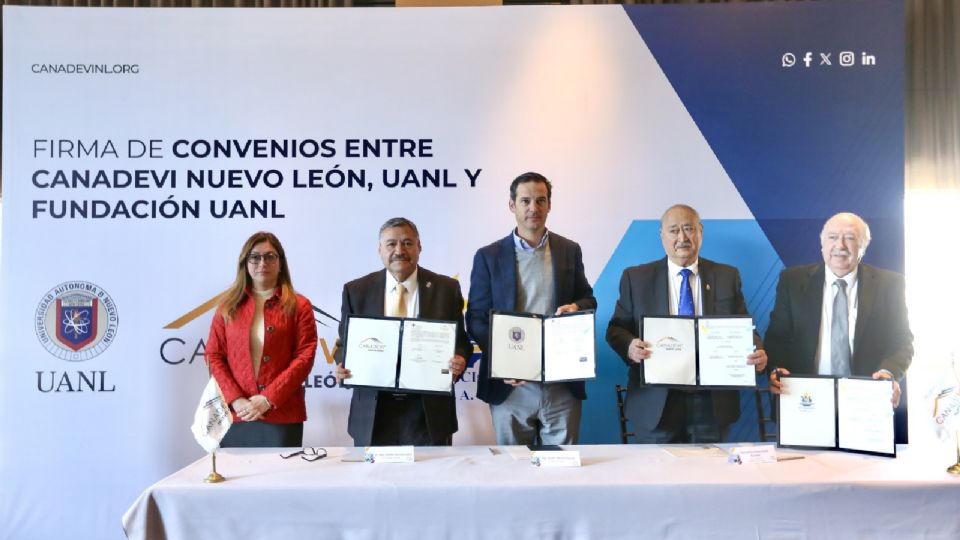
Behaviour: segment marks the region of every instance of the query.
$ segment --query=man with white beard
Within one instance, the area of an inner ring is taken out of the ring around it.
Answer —
[[[913,354],[913,336],[908,325],[904,277],[900,274],[861,263],[871,239],[869,225],[857,215],[845,212],[834,215],[824,225],[820,238],[824,263],[788,268],[781,273],[774,307],[764,341],[771,365],[770,384],[773,391],[779,393],[782,388],[778,376],[815,374],[839,376],[867,376],[893,380],[893,406],[899,404],[900,390],[899,383],[911,362]]]

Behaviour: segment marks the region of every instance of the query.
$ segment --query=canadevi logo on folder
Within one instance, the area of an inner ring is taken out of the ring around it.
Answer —
[[[669,336],[665,336],[656,342],[655,348],[660,349],[667,351],[671,351],[676,352],[682,351],[683,346],[681,342],[675,338]]]
[[[362,350],[379,353],[385,351],[386,346],[383,342],[376,338],[372,337],[369,337],[364,339],[359,343],[358,347]]]

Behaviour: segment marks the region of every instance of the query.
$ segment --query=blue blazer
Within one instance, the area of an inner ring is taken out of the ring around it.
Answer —
[[[474,257],[466,318],[467,330],[482,351],[486,350],[489,344],[490,310],[515,311],[518,282],[516,256],[512,231],[507,237],[479,249]],[[556,306],[572,303],[576,303],[579,309],[595,309],[597,305],[592,289],[585,276],[581,249],[578,244],[551,231],[548,238],[553,268]],[[501,404],[514,388],[498,379],[491,380],[489,364],[484,353],[481,363],[477,385],[477,397],[490,404]],[[566,383],[574,395],[581,400],[586,398],[585,384],[581,381]]]

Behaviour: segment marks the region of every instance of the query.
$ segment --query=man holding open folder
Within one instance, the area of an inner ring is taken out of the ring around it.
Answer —
[[[490,405],[497,443],[505,445],[528,444],[575,444],[578,439],[582,400],[586,398],[584,382],[543,383],[491,378],[490,359],[490,309],[551,315],[596,308],[592,289],[585,276],[581,250],[578,244],[546,229],[546,219],[551,207],[552,185],[543,175],[530,171],[515,178],[510,187],[509,208],[516,218],[516,228],[506,237],[478,250],[474,258],[466,319],[469,332],[485,353],[479,371],[477,396]]]
[[[778,284],[775,305],[765,337],[775,368],[770,375],[771,390],[778,393],[781,387],[779,375],[815,374],[839,376],[866,376],[893,380],[893,405],[899,404],[900,390],[899,384],[911,362],[913,354],[913,339],[907,316],[903,275],[860,263],[871,240],[869,225],[857,215],[845,212],[834,215],[826,221],[821,232],[821,249],[824,262],[788,268],[781,273]]]
[[[418,266],[421,245],[418,231],[414,223],[404,218],[392,218],[380,227],[378,250],[385,268],[345,284],[342,297],[342,309],[336,358],[338,379],[349,379],[352,373],[344,367],[344,342],[348,318],[352,315],[433,319],[457,322],[455,354],[450,361],[450,372],[454,380],[462,374],[472,350],[463,322],[463,298],[457,281]],[[371,388],[355,387],[353,391],[347,429],[356,446],[435,445],[451,445],[453,433],[458,430],[454,395],[436,395],[383,391]]]
[[[606,334],[606,340],[629,367],[628,391],[625,403],[625,412],[639,443],[686,443],[719,442],[725,439],[731,423],[740,416],[739,392],[735,390],[703,391],[646,386],[642,383],[641,364],[652,355],[651,344],[638,337],[640,321],[646,316],[681,315],[691,316],[714,315],[748,315],[741,287],[740,275],[736,268],[698,257],[704,229],[698,213],[688,205],[674,205],[663,214],[660,225],[660,236],[667,258],[624,269],[620,283],[620,295]],[[759,372],[765,369],[767,357],[755,338],[758,348],[744,359]]]

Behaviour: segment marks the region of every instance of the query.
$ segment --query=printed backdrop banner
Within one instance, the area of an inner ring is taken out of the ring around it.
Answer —
[[[421,266],[458,278],[466,296],[474,251],[508,234],[516,223],[507,206],[509,181],[531,169],[554,181],[550,229],[581,243],[587,275],[598,297],[597,336],[603,336],[624,267],[663,257],[656,225],[665,208],[680,201],[698,208],[705,223],[704,256],[738,265],[759,328],[765,327],[779,270],[787,263],[818,260],[818,227],[831,213],[849,208],[882,225],[868,255],[902,268],[902,8],[899,2],[845,2],[826,5],[662,6],[546,6],[510,8],[261,10],[161,10],[3,7],[3,227],[0,318],[0,538],[120,538],[119,516],[145,487],[204,454],[190,434],[193,409],[208,378],[202,355],[217,295],[233,280],[240,246],[253,231],[270,230],[282,239],[296,289],[312,301],[321,342],[313,370],[305,382],[308,410],[305,444],[347,447],[346,420],[350,391],[334,387],[332,357],[343,283],[382,267],[376,248],[379,224],[400,214],[418,223],[423,247]],[[581,441],[610,444],[619,440],[612,386],[627,379],[624,365],[598,337],[598,379],[589,383]],[[493,440],[488,409],[475,398],[476,356],[456,389],[460,427],[454,444],[489,444]]]

